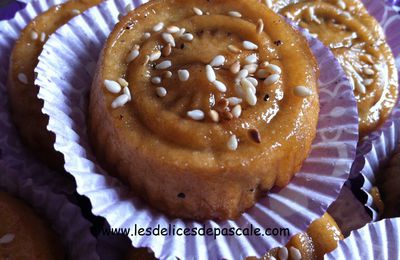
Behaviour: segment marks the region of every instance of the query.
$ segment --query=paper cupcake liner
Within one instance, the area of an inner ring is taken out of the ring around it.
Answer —
[[[18,38],[21,30],[35,17],[39,14],[47,10],[52,6],[63,2],[63,0],[52,0],[48,1],[33,1],[27,4],[25,8],[17,12],[14,18],[10,20],[0,22],[0,62],[2,65],[0,68],[0,149],[0,169],[7,168],[15,170],[19,175],[23,175],[27,178],[32,178],[36,185],[52,185],[54,191],[58,191],[67,193],[71,193],[75,190],[73,178],[64,173],[54,172],[42,163],[38,161],[32,153],[22,144],[16,128],[13,123],[9,110],[9,103],[7,87],[7,76],[8,72],[10,55],[15,42]]]
[[[135,225],[142,228],[173,225],[177,228],[198,227],[233,228],[254,226],[263,229],[268,227],[277,228],[289,228],[291,235],[305,230],[312,221],[320,217],[339,194],[341,188],[348,177],[351,165],[355,156],[356,144],[358,140],[358,117],[353,92],[341,68],[330,51],[318,41],[309,37],[310,45],[316,56],[321,67],[320,88],[321,111],[317,134],[312,146],[312,150],[302,169],[293,179],[288,186],[280,190],[273,189],[266,198],[261,199],[254,207],[246,212],[237,220],[196,222],[170,218],[150,208],[139,199],[129,194],[129,189],[114,178],[109,176],[99,165],[90,148],[86,128],[86,115],[89,89],[91,84],[93,70],[104,41],[116,23],[118,14],[125,12],[124,7],[132,1],[120,0],[106,2],[89,10],[82,15],[73,19],[50,37],[45,46],[36,69],[38,76],[35,83],[40,86],[39,98],[44,100],[43,112],[50,117],[48,129],[56,134],[55,149],[63,153],[66,163],[64,168],[75,177],[78,193],[89,198],[93,207],[92,212],[107,219],[111,227],[116,228],[124,227],[134,229]],[[262,255],[270,248],[284,245],[291,236],[248,236],[229,236],[213,238],[212,236],[134,236],[129,236],[134,247],[150,247],[158,258],[177,257],[181,259],[218,259],[223,258],[232,259]],[[141,1],[133,1],[134,6],[141,5]]]
[[[100,259],[96,250],[97,241],[90,231],[91,223],[82,217],[80,208],[68,201],[65,195],[54,193],[49,187],[34,185],[32,179],[21,178],[16,171],[5,168],[1,168],[0,181],[0,189],[16,197],[18,197],[34,208],[34,210],[47,220],[58,235],[64,247],[69,259],[95,260]]]
[[[339,242],[338,248],[325,256],[325,259],[335,259],[372,260],[378,259],[381,260],[389,260],[400,259],[400,242],[399,238],[400,230],[400,218],[394,218],[390,219],[386,219],[373,223],[367,225],[359,230],[353,231],[351,235],[344,240]]]
[[[351,172],[351,176],[353,187],[359,199],[364,203],[367,209],[375,222],[379,217],[379,213],[376,206],[374,205],[372,197],[370,193],[371,188],[375,185],[375,177],[390,157],[398,145],[400,132],[400,102],[399,100],[389,119],[385,122],[383,126],[366,137],[361,141],[357,150],[357,156]],[[387,41],[392,50],[395,57],[399,76],[400,74],[400,16],[393,8],[393,2],[389,2],[370,0],[365,0],[363,2],[370,14],[376,18],[382,27],[385,33]],[[400,93],[400,85],[399,90]]]

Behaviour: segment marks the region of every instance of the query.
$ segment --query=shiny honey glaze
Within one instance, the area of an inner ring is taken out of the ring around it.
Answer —
[[[365,135],[379,127],[388,117],[396,103],[398,95],[398,78],[393,56],[389,47],[385,41],[385,37],[381,28],[374,18],[370,16],[360,2],[355,0],[337,1],[303,1],[296,3],[276,3],[280,13],[295,21],[298,25],[306,29],[313,35],[321,40],[325,45],[330,47],[342,66],[354,88],[356,98],[358,105],[360,128],[361,136]]]
[[[166,0],[150,2],[130,13],[118,23],[105,44],[91,93],[89,128],[97,154],[109,165],[110,172],[128,180],[133,189],[144,192],[158,208],[169,208],[169,213],[176,211],[175,203],[191,209],[179,210],[179,216],[218,214],[212,210],[218,208],[232,216],[238,207],[243,209],[253,204],[259,190],[269,190],[273,185],[284,186],[301,166],[308,153],[316,131],[319,109],[317,84],[318,70],[315,60],[305,41],[280,17],[256,1],[201,1]],[[228,70],[235,60],[243,62],[251,53],[256,55],[260,63],[265,61],[279,66],[282,72],[279,80],[273,84],[266,85],[259,78],[256,94],[257,102],[253,107],[242,101],[242,113],[240,117],[227,120],[212,121],[208,114],[222,98],[237,97],[241,96],[235,84],[236,76]],[[166,46],[161,34],[171,25],[180,27],[193,35],[193,41],[187,41],[175,36],[176,46],[168,57],[161,56],[157,61],[149,62],[147,56]],[[104,84],[105,79],[115,81],[121,77],[127,80],[132,99],[121,107],[112,108],[112,104],[120,94],[109,93]],[[226,60],[223,66],[215,68],[217,78],[227,86],[227,92],[221,92],[207,80],[205,66],[217,55],[224,55]],[[203,110],[206,118],[197,121],[188,117],[186,112],[195,109]],[[167,70],[172,71],[172,78],[163,78],[162,84],[153,84],[150,79],[161,75]],[[307,97],[295,96],[295,86],[305,86],[312,93]],[[140,55],[130,63],[125,60],[136,44],[140,46]],[[236,135],[239,143],[235,151],[227,149],[227,142],[232,135]],[[178,79],[177,70],[186,69],[190,74],[189,80],[183,82]],[[255,142],[249,135],[249,129],[257,129],[261,137],[261,142]],[[251,41],[258,46],[258,50],[250,51],[243,48],[243,41]],[[161,71],[155,67],[165,60],[171,60],[172,66]],[[157,97],[156,88],[161,86],[167,90],[167,96]],[[164,22],[164,30],[155,33],[152,28],[160,22]],[[264,24],[264,30],[258,34],[256,24],[260,18]],[[176,194],[182,191],[186,194],[185,200],[176,201]],[[228,11],[239,11],[243,17],[239,18],[228,15]],[[234,53],[228,50],[229,44],[240,48],[240,53]],[[194,15],[193,6],[201,9],[205,15]],[[152,33],[149,38],[143,39],[146,32]]]

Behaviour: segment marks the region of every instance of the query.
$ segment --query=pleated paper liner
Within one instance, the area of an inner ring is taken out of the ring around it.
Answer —
[[[340,241],[337,249],[325,256],[325,259],[342,259],[365,260],[391,260],[400,259],[400,242],[399,238],[400,230],[400,218],[394,218],[390,219],[386,219],[373,223],[371,223],[360,229],[352,232],[350,236],[344,240]]]
[[[376,176],[384,166],[398,145],[400,133],[400,105],[399,100],[389,119],[376,131],[375,131],[361,141],[357,150],[357,156],[351,172],[350,178],[352,179],[353,189],[356,193],[358,197],[365,205],[375,222],[379,217],[379,213],[370,193],[371,189],[375,184]],[[365,0],[363,2],[370,14],[375,17],[382,27],[385,33],[387,41],[395,57],[399,76],[400,74],[400,16],[393,8],[393,2],[390,1],[386,2],[382,0]],[[361,193],[359,192],[361,187]]]
[[[15,197],[19,198],[29,205],[44,219],[49,223],[58,236],[62,244],[69,259],[84,260],[93,260],[100,259],[96,249],[97,241],[90,231],[91,223],[86,220],[82,215],[80,208],[70,202],[65,195],[54,193],[49,186],[41,186],[35,185],[32,179],[27,179],[20,176],[13,170],[5,168],[1,168],[0,181],[0,191],[4,191]]]
[[[89,10],[82,15],[73,19],[51,36],[45,46],[36,69],[38,76],[35,83],[40,87],[39,98],[44,100],[43,112],[50,117],[48,129],[56,134],[55,148],[64,154],[66,163],[64,168],[75,177],[78,193],[88,197],[93,207],[93,214],[105,217],[112,228],[124,227],[134,229],[135,225],[142,228],[173,225],[177,228],[194,227],[200,228],[203,224],[207,227],[232,228],[252,226],[262,228],[289,228],[291,235],[305,230],[312,221],[320,217],[337,197],[341,188],[349,175],[351,165],[354,159],[358,137],[358,124],[356,104],[352,90],[341,68],[330,51],[318,41],[309,37],[310,45],[321,67],[320,86],[320,96],[321,110],[317,134],[310,153],[301,170],[293,179],[288,186],[280,190],[274,189],[237,220],[196,222],[170,218],[150,208],[139,199],[129,193],[129,189],[115,178],[108,175],[99,165],[90,148],[86,128],[86,118],[89,88],[92,80],[93,70],[105,40],[116,23],[118,15],[125,12],[124,7],[132,1],[119,0],[106,2]],[[270,248],[284,245],[290,236],[227,236],[214,238],[210,236],[129,236],[134,247],[150,247],[158,258],[177,257],[181,259],[218,259],[222,258],[235,259],[251,256],[260,256]],[[142,2],[134,1],[132,6],[138,6]]]
[[[0,169],[5,168],[14,169],[19,175],[23,175],[27,178],[32,178],[37,185],[52,185],[54,190],[70,193],[74,192],[74,184],[72,179],[66,174],[58,174],[50,169],[46,166],[38,161],[33,155],[21,142],[16,128],[13,123],[9,110],[9,103],[7,87],[7,76],[8,72],[10,55],[15,42],[19,37],[20,31],[34,18],[39,14],[47,10],[52,6],[64,2],[61,0],[52,0],[48,1],[33,1],[27,4],[25,8],[17,12],[14,18],[10,20],[0,22],[0,61],[2,65],[0,69],[0,146],[1,152]]]

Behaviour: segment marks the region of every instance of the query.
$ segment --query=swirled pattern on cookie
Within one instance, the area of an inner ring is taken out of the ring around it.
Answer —
[[[239,213],[252,206],[261,194],[276,185],[283,188],[299,168],[307,156],[316,131],[319,109],[317,84],[318,68],[306,41],[279,16],[256,1],[209,1],[157,0],[146,4],[131,12],[117,24],[104,46],[91,92],[89,132],[98,157],[110,173],[124,179],[132,189],[155,207],[172,216],[196,219],[223,219],[237,217]],[[276,41],[284,42],[277,47]]]
[[[393,55],[385,39],[384,33],[378,22],[369,14],[361,2],[355,0],[298,1],[273,1],[271,7],[303,28],[309,31],[312,36],[317,37],[327,46],[331,49],[342,66],[354,88],[356,99],[358,103],[360,135],[363,136],[377,129],[389,116],[398,99],[398,77]]]

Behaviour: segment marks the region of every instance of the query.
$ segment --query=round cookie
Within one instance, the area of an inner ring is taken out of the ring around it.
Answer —
[[[319,110],[319,103],[317,85],[318,67],[305,39],[279,16],[256,1],[232,1],[212,0],[208,1],[156,0],[143,5],[131,12],[118,23],[106,42],[101,55],[91,93],[89,112],[89,134],[97,156],[109,173],[120,178],[154,207],[174,217],[197,219],[223,219],[234,218],[254,204],[261,194],[275,186],[284,187],[299,169],[307,156],[316,132]],[[278,40],[285,42],[278,47],[273,43]]]
[[[65,259],[66,256],[58,238],[48,223],[36,214],[33,209],[26,205],[21,201],[8,195],[7,193],[0,191],[0,259],[9,259],[16,260],[23,259],[42,260]]]
[[[396,104],[398,96],[398,76],[394,58],[390,48],[386,42],[383,30],[379,24],[368,12],[360,1],[356,0],[297,1],[279,0],[273,1],[272,8],[293,21],[301,27],[306,29],[330,48],[342,66],[354,88],[355,97],[358,104],[360,135],[362,137],[375,130],[390,116],[392,110]]]
[[[43,106],[43,102],[37,98],[39,88],[34,85],[35,76],[34,69],[38,62],[38,57],[47,38],[60,27],[66,23],[72,18],[89,8],[101,2],[101,0],[72,0],[63,4],[57,5],[33,19],[21,32],[19,38],[16,42],[11,54],[8,81],[8,88],[10,99],[11,112],[12,118],[25,144],[29,146],[37,157],[54,168],[63,169],[63,160],[62,155],[54,150],[53,145],[55,140],[55,136],[47,130],[48,117],[42,114],[41,110]]]

